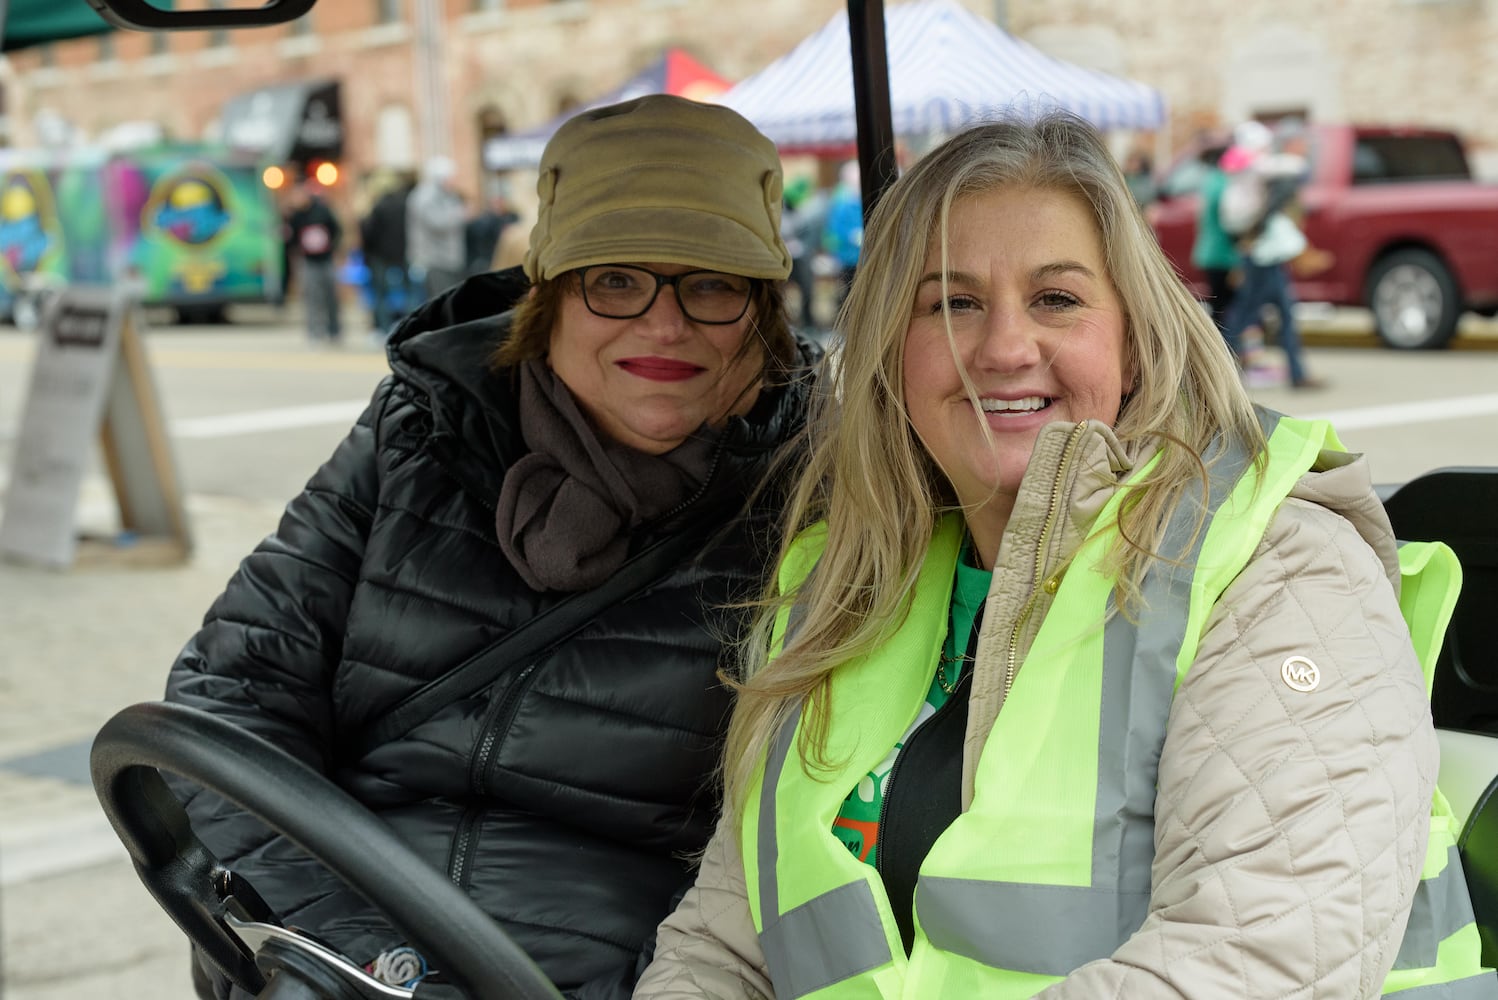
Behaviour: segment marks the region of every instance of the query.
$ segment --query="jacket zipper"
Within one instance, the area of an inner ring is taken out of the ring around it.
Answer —
[[[640,526],[640,532],[646,532],[658,525],[663,524],[687,510],[703,498],[711,486],[721,463],[721,459],[726,446],[727,432],[718,438],[715,446],[707,473],[702,482],[694,493],[669,510]]]
[[[876,846],[879,851],[876,855],[874,867],[877,872],[884,873],[883,860],[886,855],[884,834],[886,829],[885,825],[893,791],[896,787],[896,778],[901,765],[906,758],[910,747],[926,732],[937,717],[948,710],[958,699],[958,690],[966,683],[971,672],[965,670],[959,677],[953,692],[935,713],[912,732],[899,751],[884,784],[885,790],[881,803],[876,832]]]
[[[1041,591],[1053,594],[1059,585],[1058,580],[1044,578],[1046,548],[1058,516],[1063,484],[1070,461],[1086,427],[1085,422],[1079,422],[1069,436],[1052,488],[1047,515],[1035,551],[1035,565],[1031,591],[1012,628],[1007,649],[1004,679],[999,709],[1003,707],[1012,686],[1018,666],[1017,660],[1019,641],[1024,627],[1038,602]]]
[[[540,661],[535,661],[526,666],[507,689],[504,696],[492,707],[485,720],[483,732],[470,774],[470,787],[474,793],[482,795],[484,778],[491,762],[503,740],[500,734],[507,731],[518,708],[519,700],[528,687]]]
[[[477,831],[479,816],[479,809],[470,807],[464,811],[453,837],[448,867],[448,878],[457,886],[467,892],[471,877],[471,862],[477,850]]]

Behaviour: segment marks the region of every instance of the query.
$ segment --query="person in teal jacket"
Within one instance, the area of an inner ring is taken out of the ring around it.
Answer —
[[[1227,318],[1234,296],[1233,274],[1240,267],[1241,257],[1234,237],[1225,230],[1220,220],[1219,210],[1222,196],[1228,178],[1218,162],[1226,147],[1221,142],[1206,147],[1199,156],[1206,168],[1200,189],[1196,233],[1190,260],[1203,274],[1208,284],[1211,316],[1219,331],[1227,336]],[[1242,352],[1235,347],[1235,355]]]

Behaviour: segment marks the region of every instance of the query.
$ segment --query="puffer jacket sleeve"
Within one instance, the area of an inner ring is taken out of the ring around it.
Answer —
[[[375,455],[376,422],[389,400],[393,384],[388,378],[342,443],[286,509],[275,532],[246,557],[170,670],[166,700],[207,710],[265,738],[316,770],[326,771],[334,741],[330,690],[380,485]],[[270,841],[270,832],[237,809],[191,785],[176,780],[174,790],[185,800],[197,834],[228,864]]]
[[[1348,520],[1314,503],[1287,499],[1252,559],[1212,611],[1197,657],[1174,700],[1159,768],[1151,908],[1142,928],[1107,960],[1090,963],[1039,995],[1048,998],[1375,997],[1396,957],[1424,860],[1438,752],[1421,674],[1384,563]],[[1291,656],[1306,656],[1319,670],[1319,683],[1310,691],[1295,690],[1281,677],[1281,665]]]
[[[727,818],[717,828],[704,853],[697,879],[678,907],[659,926],[655,956],[638,983],[633,996],[638,1000],[760,1000],[774,996],[765,960],[750,914],[737,826]]]

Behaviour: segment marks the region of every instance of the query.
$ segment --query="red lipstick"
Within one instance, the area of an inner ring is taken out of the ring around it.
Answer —
[[[630,374],[653,381],[672,382],[687,380],[705,371],[701,366],[674,359],[650,356],[626,358],[616,362],[619,368]]]

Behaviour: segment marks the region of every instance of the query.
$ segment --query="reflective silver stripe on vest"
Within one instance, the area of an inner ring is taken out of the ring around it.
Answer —
[[[757,832],[759,867],[758,875],[760,904],[763,925],[767,928],[779,916],[777,869],[778,855],[776,790],[793,742],[800,710],[797,706],[788,715],[768,750],[762,786]]]
[[[774,924],[767,923],[760,938],[777,998],[799,998],[891,962],[891,955],[870,884],[861,880],[835,888],[782,915]]]
[[[1453,845],[1448,848],[1446,866],[1438,875],[1421,881],[1416,890],[1406,931],[1394,964],[1394,970],[1429,968],[1437,965],[1437,951],[1439,943],[1472,922],[1472,907],[1457,848]]]
[[[1387,995],[1392,1000],[1489,1000],[1498,995],[1498,975],[1489,969],[1477,975],[1444,983],[1439,983],[1416,987]]]
[[[1110,889],[1009,883],[921,875],[918,880],[917,903],[922,930],[936,947],[998,968],[1063,977],[1088,962],[1110,954],[1138,928],[1149,899],[1148,881],[1142,893],[1119,894]]]
[[[1162,552],[1179,554],[1180,565],[1158,560],[1142,581],[1147,621],[1132,624],[1122,614],[1111,613],[1105,631],[1091,887],[1054,886],[919,876],[916,903],[922,928],[935,947],[1000,968],[1062,977],[1090,961],[1109,956],[1141,926],[1147,914],[1154,852],[1153,821],[1158,765],[1176,680],[1176,661],[1188,623],[1191,587],[1200,549],[1215,514],[1251,464],[1252,454],[1240,448],[1220,457],[1215,446],[1203,456],[1210,470],[1208,497],[1203,505],[1199,483],[1187,489],[1162,538]]]
[[[768,751],[758,817],[759,907],[763,929],[760,940],[778,1000],[792,1000],[891,962],[892,958],[875,899],[867,882],[850,883],[814,898],[787,913],[780,914],[777,874],[778,855],[776,791],[791,749],[800,713],[799,708],[789,715]]]

